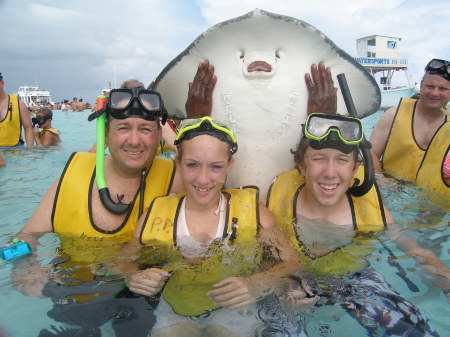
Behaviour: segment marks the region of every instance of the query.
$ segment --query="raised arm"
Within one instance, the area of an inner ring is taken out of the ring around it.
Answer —
[[[307,114],[315,113],[325,113],[336,114],[337,110],[337,88],[335,87],[330,68],[325,66],[323,62],[320,62],[318,66],[315,64],[311,64],[311,74],[305,74],[305,80],[308,91]]]
[[[217,78],[214,74],[214,66],[209,64],[209,60],[206,60],[199,64],[198,69],[193,81],[189,83],[188,97],[185,106],[187,118],[199,118],[211,115],[213,101],[212,98],[213,91],[217,81]]]

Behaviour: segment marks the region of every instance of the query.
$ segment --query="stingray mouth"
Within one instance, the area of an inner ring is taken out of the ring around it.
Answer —
[[[272,66],[266,62],[262,61],[256,61],[247,66],[247,71],[248,73],[259,72],[266,72],[270,73],[272,70]]]
[[[272,65],[265,61],[259,60],[255,61],[254,61],[247,65],[243,64],[243,69],[242,69],[245,77],[253,79],[266,79],[270,78],[274,76],[276,72],[276,66]]]

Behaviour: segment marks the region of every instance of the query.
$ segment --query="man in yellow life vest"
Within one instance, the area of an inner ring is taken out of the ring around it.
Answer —
[[[376,172],[381,173],[382,170],[393,178],[411,182],[416,182],[419,187],[434,191],[447,199],[447,208],[450,195],[450,186],[446,183],[442,173],[444,160],[450,144],[450,135],[449,118],[444,112],[450,99],[450,65],[449,61],[434,59],[428,63],[420,86],[421,92],[419,99],[402,98],[398,107],[391,108],[384,113],[374,128],[370,140],[373,146],[371,150]]]
[[[21,128],[23,127],[25,136],[26,146],[29,147],[33,146],[34,142],[34,135],[29,112],[25,102],[19,99],[17,94],[8,95],[4,90],[5,84],[2,74],[0,72],[0,146],[14,146],[23,144],[24,142],[22,138]]]
[[[114,317],[122,317],[122,306],[130,307],[130,313],[125,315],[127,320],[113,319],[113,326],[117,336],[139,336],[141,331],[147,331],[152,321],[137,312],[149,311],[148,305],[143,298],[115,298],[114,294],[120,293],[124,285],[120,282],[102,282],[103,277],[102,264],[114,256],[124,243],[132,237],[140,214],[158,196],[181,191],[181,184],[175,176],[175,166],[172,160],[155,156],[162,135],[161,122],[164,118],[164,107],[160,94],[141,88],[122,88],[111,91],[105,108],[94,112],[88,119],[97,119],[97,153],[75,153],[70,157],[60,178],[53,183],[29,220],[17,236],[28,242],[35,253],[40,235],[50,232],[58,233],[61,241],[57,257],[64,260],[59,267],[70,277],[58,275],[50,276],[49,266],[42,267],[34,254],[29,257],[28,273],[16,273],[15,277],[22,279],[17,289],[26,295],[51,297],[56,304],[48,315],[57,320],[77,325],[85,332],[98,330],[100,326]],[[105,143],[110,153],[105,156]],[[137,319],[130,320],[130,316]]]

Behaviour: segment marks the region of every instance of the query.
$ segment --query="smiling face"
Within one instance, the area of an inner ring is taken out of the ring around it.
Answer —
[[[234,161],[230,156],[230,146],[229,144],[209,135],[201,135],[188,140],[182,141],[181,145],[182,149],[181,154],[181,158],[178,158],[181,171],[182,180],[187,194],[187,202],[198,207],[217,207],[221,189],[225,183],[226,177],[233,165]]]
[[[156,121],[147,121],[141,118],[128,118],[121,120],[115,119],[111,119],[106,135],[106,144],[108,145],[111,156],[117,169],[123,173],[129,175],[139,174],[144,167],[148,167],[155,156],[158,148],[161,137],[161,130]]]
[[[450,81],[449,81],[438,75],[426,74],[423,79],[421,83],[421,94],[420,99],[421,105],[429,109],[434,109],[439,110],[445,106],[449,102],[450,98]]]
[[[348,154],[343,153],[336,149],[328,148],[318,150],[308,147],[305,154],[303,162],[297,166],[305,179],[305,186],[302,192],[308,200],[316,205],[324,207],[333,207],[338,205],[343,202],[346,202],[346,192],[353,177],[359,165],[355,160],[353,152]]]

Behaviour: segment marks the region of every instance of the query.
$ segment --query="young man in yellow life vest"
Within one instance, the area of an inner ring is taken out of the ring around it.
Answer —
[[[36,112],[36,117],[32,118],[34,128],[33,130],[35,134],[35,141],[37,145],[45,146],[60,143],[61,141],[60,134],[62,133],[57,129],[51,126],[53,114],[51,110],[47,108],[43,108]],[[40,128],[43,130],[39,131],[39,129]]]
[[[23,281],[18,283],[18,290],[28,295],[51,297],[56,304],[50,314],[54,319],[79,325],[83,331],[97,331],[102,324],[116,316],[121,316],[120,306],[137,307],[148,313],[147,304],[143,298],[130,304],[114,298],[113,294],[119,292],[123,285],[119,282],[106,283],[101,281],[103,273],[102,264],[114,256],[124,243],[131,239],[140,215],[148,207],[155,197],[178,191],[181,185],[175,177],[175,165],[173,161],[155,156],[161,137],[160,119],[164,117],[164,107],[160,94],[141,88],[124,88],[111,91],[105,108],[91,115],[90,120],[97,118],[97,145],[97,153],[75,153],[70,157],[62,174],[49,189],[35,211],[18,236],[28,242],[35,253],[40,235],[49,232],[56,232],[61,239],[58,257],[66,259],[60,266],[64,275],[73,271],[68,281],[57,274],[51,276],[49,270],[41,267],[34,254],[29,257],[29,273],[19,273],[14,275]],[[113,320],[113,326],[117,334],[122,336],[139,335],[140,331],[148,329],[152,321],[140,314],[129,313],[134,319],[126,323],[122,320]],[[105,156],[105,143],[110,153]],[[78,297],[72,294],[84,294]]]
[[[22,137],[22,127],[23,127],[26,145],[28,147],[34,146],[34,135],[31,122],[31,118],[26,105],[22,100],[20,100],[17,94],[9,95],[4,91],[5,83],[2,75],[0,72],[0,146],[15,146],[24,144]]]
[[[393,178],[411,182],[415,182],[423,169],[427,182],[423,184],[423,178],[419,179],[419,185],[428,189],[436,190],[439,194],[443,192],[448,201],[450,194],[450,186],[445,183],[442,173],[442,168],[447,151],[450,144],[450,130],[448,126],[449,118],[444,112],[450,99],[450,61],[434,59],[427,64],[420,88],[420,99],[402,98],[398,107],[391,108],[384,113],[374,128],[370,140],[372,146],[371,150],[376,173],[384,172]],[[424,157],[434,158],[423,164]]]
[[[417,325],[407,323],[409,319],[404,313],[400,313],[401,320],[404,329],[429,329],[426,322],[412,304],[401,298],[383,285],[385,281],[371,269],[367,269],[364,257],[373,251],[375,245],[367,234],[383,230],[389,225],[386,235],[396,243],[398,247],[415,258],[418,263],[431,275],[436,286],[449,296],[450,284],[450,271],[433,253],[419,247],[414,239],[402,233],[399,229],[392,226],[393,219],[383,205],[376,182],[363,194],[355,193],[355,178],[364,182],[369,181],[368,173],[364,176],[359,172],[358,147],[363,145],[363,126],[359,119],[336,115],[310,114],[303,128],[303,135],[297,147],[293,152],[296,168],[280,175],[274,182],[268,194],[267,205],[276,218],[277,222],[290,237],[292,245],[304,255],[305,272],[314,277],[303,275],[308,281],[308,285],[319,292],[314,286],[321,283],[319,279],[323,278],[331,290],[328,298],[321,298],[318,305],[342,300],[341,306],[346,307],[349,313],[358,319],[367,318],[368,329],[378,328],[399,329],[398,325],[390,327],[384,326],[382,320],[377,321],[376,316],[382,310],[393,317],[399,317],[396,300],[401,301],[416,317]],[[365,282],[375,295],[367,299],[342,298],[342,280],[347,280],[351,285]],[[341,288],[333,288],[333,278],[340,280],[338,284]],[[371,159],[369,152],[365,152],[365,162]],[[333,292],[340,298],[333,299]],[[360,306],[368,311],[359,311]],[[357,304],[352,307],[350,301]]]
[[[258,189],[254,187],[244,187],[240,189],[223,189],[226,178],[234,163],[232,156],[237,150],[236,138],[229,125],[216,119],[206,117],[199,119],[188,119],[183,121],[175,142],[178,147],[177,161],[186,193],[156,198],[145,215],[141,219],[135,234],[136,244],[130,243],[128,249],[121,252],[119,263],[125,273],[129,290],[152,297],[164,287],[160,301],[155,311],[156,321],[150,336],[200,336],[202,332],[209,336],[252,336],[257,312],[255,302],[263,295],[273,290],[281,277],[298,270],[297,258],[288,245],[276,245],[275,241],[283,241],[273,224],[272,216],[263,205],[258,202]],[[171,261],[164,258],[159,261],[153,261],[158,267],[139,268],[139,263],[130,263],[140,252],[141,246],[152,248],[155,253],[158,247],[175,249],[180,256],[170,275],[167,268]],[[268,270],[258,274],[258,266],[262,250],[258,243],[258,238],[272,250],[276,250],[281,262]],[[248,313],[244,316],[240,314],[243,310]]]

